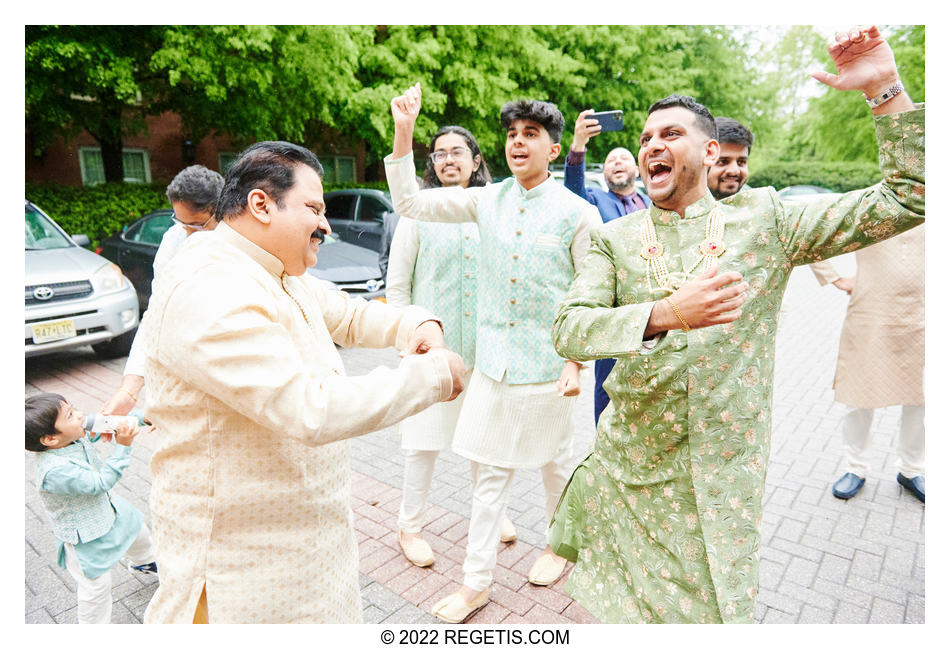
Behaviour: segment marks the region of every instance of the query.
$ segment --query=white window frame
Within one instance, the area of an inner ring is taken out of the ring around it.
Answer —
[[[150,157],[147,149],[130,147],[128,148],[123,147],[122,152],[123,156],[128,153],[142,154],[144,160],[144,165],[145,179],[141,181],[138,179],[128,179],[123,176],[123,182],[137,183],[140,182],[147,184],[152,182],[150,167]],[[87,186],[99,183],[92,183],[88,181],[88,171],[85,164],[84,153],[89,152],[98,153],[101,160],[101,147],[78,147],[81,174],[81,178],[83,186]]]
[[[325,156],[319,156],[321,163],[324,167],[325,171],[332,165],[333,181],[336,183],[354,183],[358,181],[357,166],[357,159],[355,156],[343,155],[329,155]],[[338,161],[344,159],[352,161],[353,176],[352,180],[339,180],[339,170]]]

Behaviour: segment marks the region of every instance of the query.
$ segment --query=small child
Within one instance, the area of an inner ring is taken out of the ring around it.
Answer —
[[[77,582],[78,623],[110,623],[112,607],[112,581],[110,571],[125,555],[130,570],[146,574],[157,574],[150,534],[142,513],[126,500],[109,492],[130,462],[131,444],[139,430],[123,423],[114,432],[115,450],[104,464],[91,444],[100,439],[100,435],[89,436],[83,426],[83,415],[58,394],[45,393],[25,398],[25,449],[37,453],[36,485],[53,528],[54,536],[60,541],[58,562]]]

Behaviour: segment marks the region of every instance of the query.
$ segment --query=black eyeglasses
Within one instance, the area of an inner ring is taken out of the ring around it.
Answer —
[[[205,229],[215,218],[212,214],[206,221],[199,225],[198,224],[188,223],[181,220],[173,213],[171,217],[172,221],[176,223],[189,230],[198,231]]]
[[[434,164],[438,164],[446,160],[450,154],[456,160],[463,158],[469,151],[466,147],[455,147],[447,151],[443,150],[438,150],[428,155]]]

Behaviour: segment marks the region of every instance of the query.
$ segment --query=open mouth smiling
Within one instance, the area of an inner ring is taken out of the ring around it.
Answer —
[[[661,160],[654,160],[648,164],[648,176],[651,182],[655,184],[662,183],[670,177],[672,172],[672,168],[670,164]]]

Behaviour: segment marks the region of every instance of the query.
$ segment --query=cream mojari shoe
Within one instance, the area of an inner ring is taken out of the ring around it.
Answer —
[[[432,614],[443,621],[451,623],[461,623],[471,615],[487,604],[489,600],[490,588],[489,587],[477,594],[472,602],[467,602],[461,594],[461,590],[439,601],[432,609]]]
[[[404,540],[401,532],[398,537],[399,544],[405,556],[410,562],[419,567],[428,567],[434,563],[434,554],[429,544],[422,538],[418,536]]]
[[[516,529],[510,519],[505,515],[502,522],[500,537],[501,542],[508,543],[515,541],[517,537]]]
[[[557,556],[549,552],[544,552],[536,561],[530,570],[528,579],[530,583],[537,585],[546,586],[555,582],[561,575],[567,562],[566,559]]]

